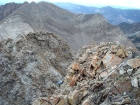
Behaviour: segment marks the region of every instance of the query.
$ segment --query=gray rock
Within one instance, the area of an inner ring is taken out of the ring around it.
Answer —
[[[62,80],[64,76],[65,76],[67,72],[67,68],[70,64],[73,59],[73,54],[66,42],[60,39],[51,33],[45,32],[38,32],[34,33],[30,33],[24,36],[21,36],[12,41],[11,39],[8,39],[1,42],[0,50],[1,48],[2,50],[0,53],[0,101],[0,105],[30,105],[36,98],[44,96],[47,96],[53,93],[58,87],[58,86],[57,82]]]
[[[134,78],[140,78],[140,68],[138,69],[137,69],[135,73],[133,75]]]
[[[134,69],[128,69],[127,72],[130,76],[131,74],[133,70]]]
[[[122,76],[124,73],[126,73],[126,71],[122,69],[120,69],[119,72]]]
[[[138,87],[138,80],[139,79],[135,78],[131,80],[132,86],[139,88]]]

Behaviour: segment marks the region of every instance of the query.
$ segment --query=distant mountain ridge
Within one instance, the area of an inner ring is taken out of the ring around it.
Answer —
[[[124,23],[119,24],[119,26],[123,31],[124,33],[130,35],[130,36],[134,34],[139,31],[140,31],[140,21],[139,23],[135,23],[131,24],[123,22]]]
[[[74,13],[87,14],[95,14],[99,13],[103,15],[107,20],[109,23],[114,24],[115,24],[115,25],[123,22],[132,23],[136,22],[140,22],[140,10],[138,9],[130,9],[126,10],[128,9],[125,10],[113,8],[109,6],[101,8],[93,7],[89,6],[88,8],[88,6],[84,6],[70,3],[53,3],[58,6]]]
[[[91,45],[89,44],[99,43],[102,41],[106,42],[113,41],[120,41],[120,43],[127,45],[133,46],[133,44],[125,37],[123,33],[118,26],[113,25],[109,24],[103,16],[99,14],[75,14],[67,11],[53,4],[45,2],[35,3],[36,2],[29,3],[25,2],[17,9],[6,17],[1,21],[0,22],[0,39],[4,39],[10,37],[10,38],[14,38],[19,35],[22,35],[27,34],[30,32],[35,32],[39,30],[43,30],[51,32],[67,41],[71,48],[76,51],[81,47],[85,45]]]

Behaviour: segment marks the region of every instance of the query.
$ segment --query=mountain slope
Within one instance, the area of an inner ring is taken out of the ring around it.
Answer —
[[[126,23],[123,23],[119,24],[119,26],[123,31],[126,36],[134,43],[136,47],[140,50],[140,23],[136,23],[130,24]]]
[[[133,9],[135,10],[131,9],[133,10],[130,9],[126,10],[118,9],[110,7],[111,6],[101,8],[91,7],[79,5],[74,4],[70,3],[53,3],[60,7],[70,11],[74,13],[89,14],[95,14],[99,13],[103,15],[108,21],[109,23],[114,24],[118,24],[124,22],[131,23],[136,22],[140,22],[140,10],[137,10]]]
[[[0,5],[0,22],[2,20],[13,12],[19,8],[22,4],[18,4],[13,2],[14,3],[8,3],[4,5]]]
[[[140,31],[140,21],[139,23],[135,23],[131,24],[127,23],[124,22],[124,23],[119,24],[119,26],[122,30],[124,33],[124,34],[128,35],[132,36],[131,35],[136,33],[136,32]]]
[[[25,34],[31,31],[34,32],[40,30],[46,30],[53,33],[66,40],[73,50],[77,51],[81,46],[85,45],[88,45],[94,43],[99,43],[102,41],[120,41],[122,44],[131,45],[133,46],[131,42],[129,42],[125,36],[124,37],[123,33],[118,26],[114,26],[108,23],[102,15],[98,14],[74,14],[56,6],[50,3],[43,2],[37,3],[34,2],[30,3],[25,3],[19,8],[17,10],[1,21],[1,23],[0,27],[1,33],[0,32],[1,39],[5,37],[4,36],[12,38],[18,35],[19,34]],[[11,32],[8,28],[12,29],[15,23],[14,23],[16,20],[16,26],[20,26],[19,27],[14,27],[14,30],[18,30]],[[9,26],[9,24],[13,24],[13,26]]]
[[[135,45],[139,51],[140,49],[140,32],[137,32],[135,35],[128,37]]]

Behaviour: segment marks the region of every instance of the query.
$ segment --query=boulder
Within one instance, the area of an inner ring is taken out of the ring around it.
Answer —
[[[140,67],[140,58],[133,58],[135,59],[131,59],[127,61],[127,63],[130,67],[135,68],[136,68]]]

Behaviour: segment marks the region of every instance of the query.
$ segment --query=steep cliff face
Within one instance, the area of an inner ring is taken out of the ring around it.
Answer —
[[[63,83],[60,87],[60,89],[56,90],[55,94],[52,95],[48,97],[41,97],[37,99],[33,103],[33,105],[126,105],[124,104],[133,105],[139,105],[140,99],[140,66],[140,56],[138,56],[138,52],[136,52],[134,48],[122,46],[119,42],[112,42],[106,43],[104,42],[99,45],[95,45],[85,46],[81,49],[79,51],[76,56],[76,58],[73,62],[68,68],[68,72],[65,78]]]
[[[59,88],[58,87],[58,83],[62,81],[63,77],[67,74],[67,68],[70,64],[70,63],[73,59],[74,56],[70,48],[65,41],[62,40],[56,36],[52,33],[44,32],[38,32],[34,33],[30,33],[26,35],[20,36],[13,40],[9,38],[0,42],[0,95],[0,105],[30,105],[32,101],[33,101],[38,97],[43,96],[47,96],[53,93],[55,89]]]

